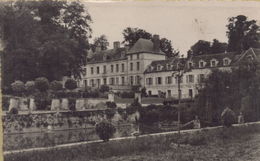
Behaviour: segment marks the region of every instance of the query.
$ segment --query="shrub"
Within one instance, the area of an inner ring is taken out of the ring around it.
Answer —
[[[103,142],[109,141],[109,140],[113,135],[115,133],[116,129],[111,123],[103,121],[103,122],[98,123],[96,126],[96,132],[99,137],[101,137],[99,138],[105,141]]]
[[[49,88],[49,82],[47,78],[43,77],[38,77],[40,78],[36,78],[35,83],[35,87],[41,92],[46,92]]]
[[[65,83],[65,88],[69,90],[73,90],[77,88],[77,82],[73,79],[68,79]]]
[[[51,100],[49,96],[48,97],[48,93],[44,92],[37,92],[34,96],[35,100],[35,104],[37,108],[37,110],[48,110],[49,105],[51,104]]]
[[[109,86],[105,85],[101,85],[100,89],[98,90],[103,93],[105,92],[109,92]]]
[[[19,94],[23,92],[24,92],[25,88],[25,86],[23,82],[18,80],[13,83],[11,85],[13,91],[17,93],[15,94]]]
[[[35,90],[35,82],[33,81],[27,81],[25,85],[25,87],[26,91],[30,94],[34,92]]]
[[[108,119],[114,118],[112,117],[114,116],[116,112],[115,109],[108,109],[107,108],[106,113]]]
[[[108,108],[116,108],[117,106],[115,102],[113,102],[107,101],[106,104]]]
[[[16,108],[12,108],[9,112],[9,114],[18,114],[18,109]]]
[[[61,90],[63,86],[61,82],[55,80],[50,83],[50,87],[53,91],[57,91]]]
[[[229,108],[225,108],[221,114],[221,118],[223,126],[230,127],[236,122],[236,117],[234,112]]]
[[[119,95],[123,98],[134,98],[134,92],[123,92]]]

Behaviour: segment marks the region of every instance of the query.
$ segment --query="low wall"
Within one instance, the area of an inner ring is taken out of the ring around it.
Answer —
[[[97,123],[103,120],[110,120],[113,124],[117,125],[124,124],[130,124],[135,121],[135,114],[131,115],[126,115],[124,110],[123,113],[118,113],[116,109],[114,111],[116,112],[112,115],[106,111],[111,109],[102,109],[100,110],[88,110],[84,111],[66,112],[53,112],[51,111],[42,113],[20,114],[16,115],[12,114],[3,115],[2,117],[4,134],[20,133],[37,132],[55,130],[77,129],[93,127]]]
[[[178,132],[166,132],[168,133],[163,133],[144,135],[137,137],[131,137],[119,138],[111,139],[111,141],[104,143],[100,141],[95,141],[78,143],[55,146],[55,147],[29,149],[13,151],[8,151],[4,152],[5,161],[14,160],[18,160],[37,161],[37,158],[41,158],[41,161],[49,160],[62,161],[62,160],[67,161],[72,160],[76,157],[80,156],[80,157],[89,159],[98,157],[103,158],[120,155],[126,155],[132,153],[144,151],[153,149],[168,150],[173,146],[177,146],[176,145],[178,138]],[[251,123],[236,125],[230,128],[216,127],[207,128],[192,130],[187,130],[181,131],[180,144],[188,144],[195,145],[204,144],[218,138],[222,138],[225,132],[232,136],[237,136],[260,131],[260,122],[254,122],[256,123]]]

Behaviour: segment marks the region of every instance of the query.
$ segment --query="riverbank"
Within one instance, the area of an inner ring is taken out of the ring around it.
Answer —
[[[230,128],[217,127],[200,129],[198,130],[190,130],[182,131],[180,140],[181,148],[177,148],[178,134],[177,132],[171,132],[156,134],[144,135],[137,137],[117,138],[105,143],[101,142],[89,142],[52,147],[41,149],[34,149],[25,151],[5,152],[5,161],[13,160],[26,161],[46,161],[50,160],[57,161],[74,161],[97,160],[126,160],[136,158],[138,158],[133,160],[173,160],[179,157],[178,161],[187,160],[194,158],[198,160],[215,160],[219,157],[226,156],[228,157],[219,160],[230,160],[241,152],[246,151],[252,143],[253,149],[257,150],[257,146],[260,140],[254,140],[259,137],[260,127],[260,122],[251,123],[240,125],[236,125]],[[233,148],[235,148],[235,152],[232,152]],[[258,155],[258,151],[253,152]]]

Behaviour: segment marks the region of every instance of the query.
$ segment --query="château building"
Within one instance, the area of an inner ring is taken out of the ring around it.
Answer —
[[[84,73],[79,85],[82,87],[88,86],[94,88],[98,88],[102,85],[107,85],[114,91],[130,91],[132,86],[139,85],[146,88],[147,95],[157,95],[167,97],[178,97],[178,82],[174,75],[177,71],[179,63],[184,60],[185,64],[185,71],[180,81],[181,93],[181,98],[193,98],[197,93],[204,79],[210,74],[213,69],[218,69],[227,71],[231,71],[232,68],[237,66],[238,62],[246,58],[253,59],[256,61],[260,61],[260,49],[255,49],[251,48],[243,53],[228,52],[193,56],[186,58],[174,58],[166,59],[165,54],[160,49],[160,40],[158,35],[154,35],[153,40],[140,39],[134,44],[132,48],[128,49],[125,47],[120,47],[120,42],[114,42],[114,46],[113,49],[105,50],[101,51],[99,46],[91,57],[87,59],[87,64],[84,68]]]

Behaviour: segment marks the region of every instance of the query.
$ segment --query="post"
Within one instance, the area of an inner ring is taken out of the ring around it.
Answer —
[[[178,82],[178,147],[180,147],[180,104],[181,96],[180,81],[181,75],[180,74],[180,70],[177,76]]]

